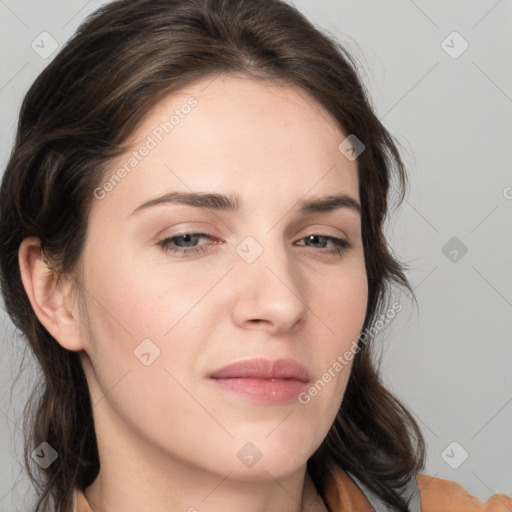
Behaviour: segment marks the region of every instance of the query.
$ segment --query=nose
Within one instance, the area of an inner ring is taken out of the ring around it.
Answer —
[[[281,241],[265,246],[261,255],[251,263],[247,263],[242,257],[237,261],[233,274],[236,285],[235,295],[231,311],[233,321],[239,326],[246,329],[262,329],[271,334],[278,335],[296,327],[304,321],[308,312],[308,307],[306,301],[306,285],[298,267],[294,263]]]

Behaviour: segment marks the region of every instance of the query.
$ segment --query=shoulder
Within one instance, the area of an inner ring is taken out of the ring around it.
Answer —
[[[418,474],[417,480],[421,498],[422,512],[457,512],[461,511],[470,512],[512,512],[512,498],[503,494],[495,494],[488,499],[485,503],[470,494],[459,484],[453,481],[430,476],[425,474]]]
[[[421,512],[512,512],[512,499],[504,494],[495,494],[485,503],[470,494],[459,484],[453,481],[438,478],[423,474],[417,474],[416,479]],[[354,477],[350,476],[341,469],[337,469],[332,475],[327,485],[326,492],[326,498],[333,512],[372,512],[377,509],[383,510],[381,501]]]

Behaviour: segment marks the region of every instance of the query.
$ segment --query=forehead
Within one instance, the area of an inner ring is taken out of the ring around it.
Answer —
[[[314,193],[350,192],[358,199],[357,162],[348,160],[338,147],[346,136],[332,115],[304,90],[287,84],[229,75],[219,75],[200,80],[166,96],[151,109],[128,140],[130,150],[113,162],[105,179],[123,169],[121,180],[108,195],[108,199],[135,201],[135,196],[156,194],[177,190],[208,190],[230,193],[244,192],[254,199],[260,194],[260,198],[291,199]],[[282,190],[286,181],[287,195],[278,197],[278,192]]]
[[[156,122],[169,120],[169,114],[180,110],[192,96],[202,103],[201,112],[210,116],[218,114],[220,109],[231,114],[223,120],[226,122],[238,119],[236,113],[245,114],[251,110],[266,114],[275,113],[288,114],[287,118],[283,118],[283,124],[289,119],[306,121],[310,123],[317,121],[324,125],[329,125],[331,129],[339,131],[340,127],[332,115],[314,98],[310,92],[284,79],[256,78],[234,73],[223,73],[215,75],[208,75],[193,81],[179,89],[165,96],[153,106],[139,126],[138,131],[145,131]],[[197,115],[198,110],[194,109]]]

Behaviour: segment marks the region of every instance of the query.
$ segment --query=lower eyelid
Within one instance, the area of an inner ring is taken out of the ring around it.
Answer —
[[[207,245],[221,245],[225,243],[225,241],[213,235],[207,233],[193,232],[188,232],[166,237],[157,243],[165,250],[169,250],[171,252],[183,252],[183,253],[203,250],[207,250]],[[309,236],[316,236],[324,238],[333,243],[333,247],[329,248],[317,248],[308,246],[304,243],[299,245],[306,247],[311,250],[325,253],[331,251],[350,249],[351,244],[347,239],[329,235],[311,234],[300,238],[296,242],[304,242]],[[174,245],[173,241],[187,235],[194,235],[206,240],[208,242],[190,247]]]

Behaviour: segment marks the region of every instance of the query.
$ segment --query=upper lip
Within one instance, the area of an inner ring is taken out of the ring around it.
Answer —
[[[309,373],[306,367],[302,365],[293,359],[287,358],[275,360],[271,360],[260,358],[255,358],[233,363],[213,372],[209,377],[217,379],[238,378],[249,378],[270,380],[271,379],[295,379],[306,383],[310,381]]]

